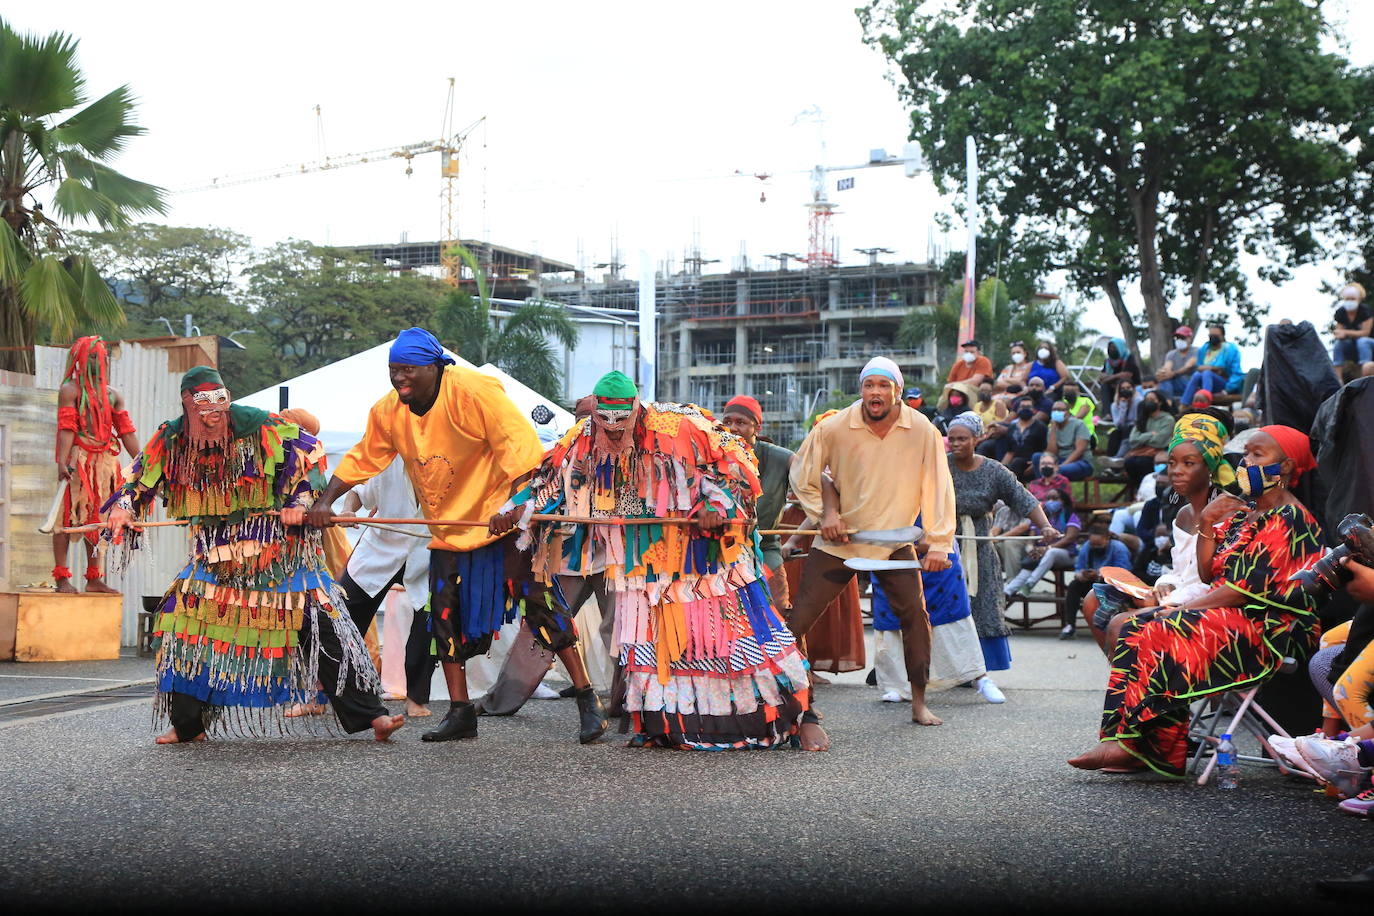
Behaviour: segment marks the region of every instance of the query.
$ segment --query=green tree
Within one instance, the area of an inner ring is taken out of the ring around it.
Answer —
[[[576,346],[579,331],[562,304],[548,300],[530,299],[515,307],[495,310],[491,306],[485,274],[470,251],[459,245],[457,252],[474,277],[478,294],[476,298],[461,290],[450,291],[435,314],[435,330],[438,337],[456,353],[475,365],[493,364],[547,398],[557,400],[561,398],[563,374],[553,342],[558,342],[569,348]]]
[[[7,347],[0,351],[0,368],[32,372],[32,347],[42,330],[63,344],[81,323],[119,323],[121,307],[88,259],[68,250],[62,226],[45,214],[39,197],[48,194],[57,216],[64,220],[87,220],[106,228],[124,225],[133,215],[164,211],[163,191],[155,186],[131,179],[109,167],[108,160],[122,150],[128,138],[145,132],[131,121],[135,100],[125,85],[87,104],[85,80],[76,63],[77,40],[59,31],[42,37],[17,33],[0,19],[0,338]]]
[[[874,0],[857,11],[868,40],[900,70],[899,91],[912,108],[912,138],[920,142],[943,189],[963,183],[964,137],[977,137],[982,167],[981,201],[998,213],[1015,216],[1017,237],[1044,246],[1055,255],[1044,267],[1067,270],[1076,289],[1105,293],[1129,343],[1136,346],[1138,321],[1124,300],[1122,284],[1138,278],[1152,353],[1165,353],[1174,325],[1171,309],[1193,324],[1203,302],[1219,297],[1253,329],[1259,320],[1240,265],[1241,253],[1260,254],[1268,261],[1261,275],[1282,282],[1290,267],[1323,257],[1322,230],[1335,230],[1356,171],[1354,121],[1370,109],[1370,79],[1322,47],[1325,26],[1319,4],[1296,0],[957,0],[928,12],[922,0]]]
[[[248,393],[365,350],[393,338],[399,329],[429,323],[442,299],[444,287],[438,280],[414,274],[393,274],[376,261],[348,252],[294,240],[280,243],[260,254],[244,273],[255,334],[243,340],[248,349],[243,370],[234,383],[236,390]]]

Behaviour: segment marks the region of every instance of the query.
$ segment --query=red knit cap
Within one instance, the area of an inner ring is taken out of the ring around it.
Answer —
[[[738,395],[727,402],[722,411],[722,415],[734,412],[740,413],[750,416],[756,424],[762,424],[762,412],[761,407],[755,398],[745,395]]]
[[[1294,471],[1289,484],[1296,484],[1303,474],[1314,469],[1316,465],[1308,434],[1288,426],[1272,425],[1261,427],[1260,431],[1266,433],[1275,440],[1285,455],[1294,464]]]

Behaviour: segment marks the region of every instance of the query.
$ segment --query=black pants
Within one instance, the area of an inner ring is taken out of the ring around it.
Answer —
[[[1076,626],[1084,600],[1091,591],[1094,583],[1085,582],[1075,577],[1066,584],[1064,602],[1061,608],[1061,624]]]
[[[430,651],[431,637],[427,615],[423,609],[416,609],[407,639],[405,653],[406,695],[413,702],[423,705],[429,702],[432,679],[438,661]],[[339,583],[344,590],[349,614],[361,633],[366,633],[392,585],[403,584],[405,569],[403,565],[385,586],[374,596],[368,595],[346,571]]]
[[[358,686],[356,677],[347,677],[342,691],[337,691],[342,648],[332,626],[317,629],[312,619],[308,616],[298,635],[299,652],[318,652],[318,679],[344,729],[351,734],[370,728],[373,720],[388,713],[379,696]],[[204,732],[209,723],[209,705],[190,695],[174,692],[169,695],[169,719],[181,741],[189,741]]]

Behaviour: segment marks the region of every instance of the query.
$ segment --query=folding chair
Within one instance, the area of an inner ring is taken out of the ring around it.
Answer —
[[[1278,722],[1264,710],[1255,698],[1263,682],[1248,687],[1227,691],[1204,698],[1194,707],[1189,726],[1189,737],[1198,743],[1186,771],[1195,775],[1198,786],[1207,784],[1217,763],[1215,748],[1220,742],[1220,734],[1231,734],[1233,741],[1246,731],[1254,736],[1267,756],[1236,754],[1236,761],[1276,766],[1284,775],[1297,775],[1320,780],[1310,768],[1296,769],[1286,763],[1268,741],[1270,734],[1292,739]],[[1277,673],[1288,674],[1297,670],[1298,664],[1294,658],[1285,657]]]

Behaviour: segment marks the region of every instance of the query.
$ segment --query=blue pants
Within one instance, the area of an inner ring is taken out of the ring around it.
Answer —
[[[1213,394],[1227,389],[1227,384],[1221,375],[1204,368],[1195,372],[1184,392],[1181,403],[1185,406],[1191,404],[1193,397],[1198,390],[1205,388]]]
[[[1374,361],[1374,337],[1364,337],[1360,338],[1348,338],[1335,341],[1332,347],[1332,361],[1334,365],[1340,365],[1346,362],[1352,362],[1361,363]]]
[[[1059,472],[1071,481],[1079,481],[1092,476],[1093,470],[1092,462],[1087,459],[1080,459],[1075,461],[1064,463],[1059,466]],[[1030,468],[1038,468],[1042,453],[1035,453],[1031,459]]]
[[[1191,371],[1157,383],[1157,390],[1172,399],[1177,400],[1181,398],[1191,380],[1195,376],[1195,371]]]

